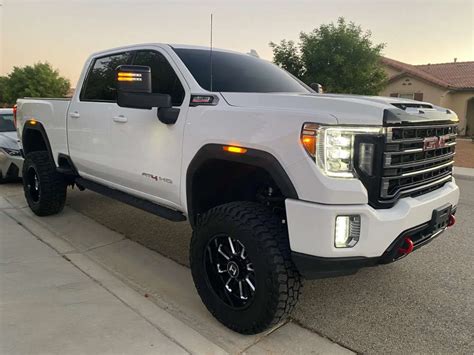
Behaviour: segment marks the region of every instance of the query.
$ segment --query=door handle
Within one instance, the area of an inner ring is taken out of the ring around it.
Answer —
[[[79,112],[75,111],[76,112],[71,112],[69,115],[70,117],[75,119],[80,118],[80,116]]]
[[[129,120],[125,117],[126,116],[120,115],[113,117],[113,121],[119,123],[125,123]]]

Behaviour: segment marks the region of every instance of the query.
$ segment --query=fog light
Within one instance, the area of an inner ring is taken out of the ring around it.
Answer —
[[[352,247],[357,244],[360,234],[360,215],[352,215],[350,216],[337,216],[335,223],[335,248],[345,248]]]

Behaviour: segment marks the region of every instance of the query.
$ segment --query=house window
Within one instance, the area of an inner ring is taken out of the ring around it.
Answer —
[[[421,101],[423,101],[423,93],[415,93],[414,96],[414,100]]]
[[[396,97],[404,99],[410,99],[418,101],[423,101],[423,93],[417,92],[419,93],[402,93],[404,94],[396,93],[392,93],[391,92],[390,97]]]

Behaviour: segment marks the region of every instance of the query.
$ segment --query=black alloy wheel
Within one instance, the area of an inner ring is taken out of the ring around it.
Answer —
[[[287,318],[297,303],[301,287],[300,276],[292,261],[286,225],[273,212],[270,208],[256,202],[238,201],[214,207],[202,215],[194,229],[190,249],[190,262],[193,279],[197,290],[204,304],[213,316],[230,329],[243,334],[255,334],[275,325]]]
[[[219,235],[212,238],[207,245],[205,259],[205,267],[208,281],[210,285],[223,302],[236,309],[244,307],[251,302],[256,290],[256,282],[255,273],[252,263],[248,257],[245,246],[238,240],[234,239],[227,235]]]
[[[30,167],[27,172],[26,176],[25,177],[26,188],[31,199],[34,203],[38,203],[40,199],[41,191],[40,187],[39,180],[36,170],[32,167]]]
[[[47,151],[35,151],[27,154],[23,164],[22,177],[23,175],[23,186],[25,197],[31,210],[38,216],[46,216],[58,213],[62,210],[65,204],[67,189],[67,185],[64,176],[57,172],[55,163]]]

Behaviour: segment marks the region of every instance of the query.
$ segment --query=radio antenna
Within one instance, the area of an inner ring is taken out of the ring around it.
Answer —
[[[213,15],[211,12],[210,19],[210,90],[212,93],[213,89],[213,62],[212,58],[213,54]]]

